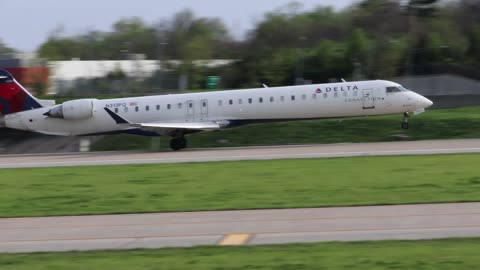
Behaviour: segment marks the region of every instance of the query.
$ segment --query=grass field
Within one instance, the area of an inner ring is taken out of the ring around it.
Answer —
[[[464,154],[458,155],[406,156],[344,158],[219,162],[205,163],[80,167],[60,168],[0,169],[0,217],[27,216],[91,214],[176,211],[303,207],[418,203],[473,201],[480,201],[480,154]]]
[[[5,270],[50,269],[114,269],[118,270],[125,269],[219,269],[290,269],[294,270],[303,269],[367,269],[371,270],[380,269],[443,269],[468,270],[477,269],[480,264],[480,257],[477,253],[480,249],[480,239],[450,239],[446,240],[395,241],[335,243],[298,244],[275,246],[232,247],[200,247],[184,249],[141,250],[133,251],[109,251],[74,253],[57,253],[10,255],[0,255],[0,269]]]
[[[410,122],[411,126],[410,130],[402,130],[400,126],[402,115],[381,116],[362,118],[354,118],[339,120],[321,120],[255,125],[218,132],[206,132],[188,137],[190,147],[208,147],[287,144],[325,143],[352,142],[394,141],[399,139],[410,140],[469,138],[480,138],[480,107],[467,107],[463,108],[427,111],[423,114],[411,117]],[[151,138],[132,135],[108,135],[93,145],[93,150],[120,150],[151,149]],[[161,148],[168,148],[169,138],[161,138]]]

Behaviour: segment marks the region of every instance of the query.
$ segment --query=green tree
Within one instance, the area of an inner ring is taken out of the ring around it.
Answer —
[[[82,50],[82,44],[77,41],[77,40],[73,38],[69,38],[57,37],[54,36],[49,38],[47,42],[41,45],[38,51],[39,56],[46,59],[55,61],[62,60],[68,60],[74,58],[79,58]]]
[[[363,29],[356,28],[348,39],[347,44],[347,57],[353,65],[354,72],[357,72],[356,77],[360,77],[360,78],[364,77],[368,68],[370,54],[371,48],[371,42],[366,33]]]
[[[160,42],[166,45],[165,56],[162,58],[167,58],[181,61],[178,67],[179,74],[190,75],[190,87],[201,87],[204,78],[195,75],[195,71],[202,70],[194,66],[194,61],[216,58],[222,58],[223,54],[216,49],[219,48],[225,48],[225,45],[232,41],[225,26],[219,19],[196,18],[193,12],[189,10],[185,10],[176,14],[171,21],[167,21],[157,25],[157,36],[161,38]]]
[[[12,48],[11,48],[4,44],[2,40],[0,38],[0,54],[8,53],[12,53],[17,51],[16,50]]]
[[[107,35],[104,40],[104,46],[102,50],[109,59],[123,59],[128,58],[128,55],[133,54],[145,54],[147,58],[154,59],[156,55],[156,46],[155,29],[152,27],[145,24],[140,18],[135,17],[120,20],[113,25],[113,32]],[[111,52],[109,55],[107,50]]]
[[[331,79],[337,79],[340,77],[346,77],[350,75],[352,71],[351,61],[347,56],[347,50],[346,45],[342,42],[337,42],[329,40],[325,40],[320,42],[318,46],[313,48],[307,52],[305,63],[305,78],[312,80],[317,83],[322,83],[327,82]]]

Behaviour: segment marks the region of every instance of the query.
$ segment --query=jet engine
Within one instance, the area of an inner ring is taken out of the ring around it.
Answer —
[[[94,108],[94,102],[98,100],[95,99],[81,99],[77,100],[68,101],[51,109],[43,115],[54,118],[59,118],[67,120],[78,120],[85,119],[89,118],[93,116]]]

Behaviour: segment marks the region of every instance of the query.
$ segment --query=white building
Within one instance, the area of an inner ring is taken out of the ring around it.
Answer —
[[[161,68],[161,63],[157,60],[106,60],[90,61],[74,59],[70,61],[52,61],[48,64],[51,76],[50,79],[52,92],[56,93],[62,89],[67,89],[71,87],[79,80],[101,78],[106,76],[110,73],[117,71],[121,71],[127,76],[132,78],[141,79],[149,77],[156,71]],[[202,60],[194,61],[195,65],[210,67],[215,67],[227,65],[232,63],[236,60]],[[171,65],[176,65],[180,64],[180,61],[171,60],[167,63]]]

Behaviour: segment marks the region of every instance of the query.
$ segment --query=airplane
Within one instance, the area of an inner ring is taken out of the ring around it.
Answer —
[[[186,148],[187,142],[184,136],[200,132],[221,130],[250,124],[302,120],[352,117],[397,114],[403,114],[403,121],[401,126],[404,130],[409,128],[408,119],[411,113],[418,114],[433,104],[430,100],[394,82],[383,80],[360,81],[304,85],[277,87],[268,87],[249,89],[137,97],[98,100],[93,98],[74,100],[55,105],[50,101],[36,99],[5,70],[0,70],[0,113],[0,125],[8,128],[60,136],[76,136],[123,133],[151,136],[171,136],[170,146],[174,151]]]

